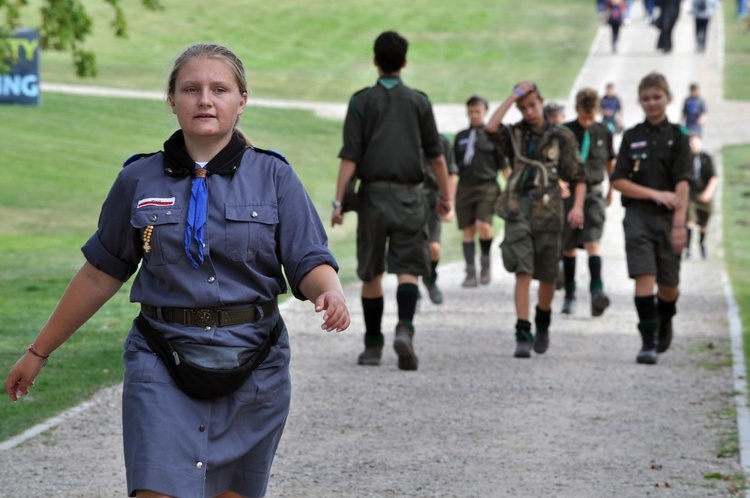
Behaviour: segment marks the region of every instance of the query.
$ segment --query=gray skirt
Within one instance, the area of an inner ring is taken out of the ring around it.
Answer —
[[[289,408],[291,395],[288,334],[285,329],[264,363],[254,371],[242,387],[232,394],[213,400],[197,399],[186,394],[177,387],[161,360],[150,351],[144,339],[136,329],[132,328],[124,346],[125,375],[123,390],[123,435],[128,495],[134,497],[137,490],[150,490],[163,494],[185,498],[211,497],[226,491],[233,491],[244,496],[260,497],[265,495],[273,459],[282,434]]]

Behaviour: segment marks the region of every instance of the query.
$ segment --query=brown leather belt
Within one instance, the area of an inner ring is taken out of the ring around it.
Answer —
[[[157,307],[146,304],[141,304],[141,311],[148,316],[188,326],[208,327],[217,326],[230,326],[245,323],[255,322],[275,312],[279,305],[275,298],[273,301],[241,309],[189,308]]]

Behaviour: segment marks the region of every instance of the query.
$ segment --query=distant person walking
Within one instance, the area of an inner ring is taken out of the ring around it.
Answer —
[[[680,11],[681,0],[661,0],[661,8],[659,17],[657,20],[657,26],[660,30],[657,45],[657,49],[668,55],[673,50],[672,38],[672,32],[679,17]]]
[[[689,138],[692,166],[692,175],[690,181],[690,193],[687,218],[687,240],[685,256],[687,260],[692,257],[691,248],[692,233],[697,224],[699,230],[699,246],[702,258],[706,259],[708,255],[707,247],[705,242],[709,220],[713,210],[713,195],[718,182],[712,158],[703,148],[702,140],[700,136],[693,134]]]
[[[692,9],[691,11],[695,18],[696,51],[701,53],[705,52],[708,26],[711,19],[718,4],[718,0],[692,0]]]
[[[639,101],[647,119],[624,133],[614,172],[610,178],[612,187],[621,192],[621,202],[625,209],[624,228],[626,257],[629,276],[635,281],[635,306],[639,319],[638,328],[643,344],[636,358],[637,364],[657,364],[658,355],[669,348],[673,334],[672,319],[676,312],[676,303],[679,296],[679,278],[681,254],[686,245],[687,233],[685,223],[691,173],[690,152],[688,140],[681,127],[668,121],[666,111],[671,95],[667,81],[662,74],[652,73],[642,79],[638,88]]]
[[[708,117],[708,111],[706,103],[700,94],[700,89],[698,83],[692,83],[689,88],[689,94],[684,101],[682,111],[682,116],[683,122],[689,133],[695,134],[702,137],[703,131],[703,126]]]
[[[609,24],[611,28],[611,48],[613,53],[617,53],[617,47],[620,29],[625,21],[626,11],[626,3],[622,0],[608,0],[606,6],[606,14],[605,16],[607,24]]]
[[[397,275],[398,283],[396,294],[398,318],[393,345],[398,357],[398,368],[402,370],[416,370],[419,363],[413,346],[414,326],[413,321],[419,296],[418,279],[430,274],[426,225],[428,221],[429,209],[423,188],[422,156],[427,154],[438,185],[439,193],[436,209],[440,215],[448,215],[453,208],[446,164],[431,104],[426,95],[403,84],[400,73],[406,64],[408,41],[396,32],[388,31],[380,34],[374,42],[374,60],[379,76],[375,85],[359,91],[350,98],[343,130],[343,146],[338,156],[341,160],[331,221],[333,226],[344,222],[342,203],[347,183],[355,173],[360,179],[357,233],[357,275],[363,283],[361,294],[365,326],[365,349],[358,357],[359,365],[380,365],[384,340],[381,325],[384,308],[382,277],[386,270]]]
[[[601,98],[600,105],[600,109],[602,117],[602,121],[609,129],[614,134],[619,134],[622,130],[622,107],[620,97],[616,94],[614,83],[607,83],[605,90],[605,95]]]

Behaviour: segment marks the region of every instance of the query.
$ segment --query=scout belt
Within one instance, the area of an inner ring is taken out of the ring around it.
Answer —
[[[146,304],[141,305],[142,312],[148,316],[183,325],[200,327],[227,326],[255,322],[275,312],[278,306],[277,299],[268,302],[242,309],[191,308],[157,307]]]

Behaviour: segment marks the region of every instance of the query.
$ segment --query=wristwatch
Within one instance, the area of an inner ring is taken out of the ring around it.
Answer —
[[[331,202],[334,209],[336,208],[340,208],[342,205],[341,201],[335,200]]]

